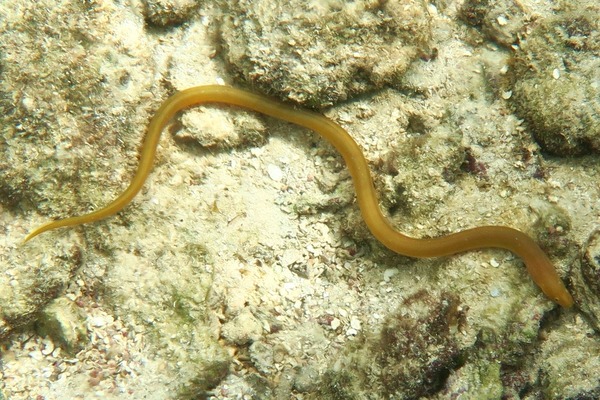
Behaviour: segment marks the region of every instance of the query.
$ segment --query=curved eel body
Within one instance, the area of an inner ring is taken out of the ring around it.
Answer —
[[[421,258],[445,256],[482,248],[499,248],[509,250],[522,258],[530,275],[534,281],[548,297],[564,307],[571,307],[573,300],[548,257],[530,237],[518,230],[501,226],[482,226],[435,238],[418,239],[407,236],[395,230],[381,212],[367,162],[359,146],[341,126],[319,114],[294,108],[260,95],[225,86],[211,85],[190,88],[177,93],[165,101],[151,120],[141,152],[140,162],[134,177],[125,191],[107,206],[91,213],[46,223],[31,231],[26,237],[25,242],[48,230],[96,221],[117,213],[127,205],[141,189],[151,170],[162,130],[176,113],[188,107],[204,103],[221,103],[245,108],[307,128],[316,132],[333,145],[343,157],[352,177],[358,202],[363,218],[373,235],[388,248],[402,255]]]

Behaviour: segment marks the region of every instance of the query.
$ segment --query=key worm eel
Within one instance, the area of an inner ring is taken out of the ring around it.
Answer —
[[[316,132],[333,145],[342,156],[349,170],[355,186],[357,199],[363,218],[373,235],[388,248],[402,255],[420,258],[445,256],[476,249],[489,248],[499,248],[509,250],[522,258],[530,275],[546,296],[564,307],[571,307],[573,300],[548,257],[530,237],[518,230],[502,226],[481,226],[436,238],[418,239],[407,236],[395,230],[381,212],[367,162],[359,146],[341,126],[319,114],[294,108],[263,96],[226,86],[209,85],[190,88],[177,93],[164,102],[151,120],[142,149],[138,168],[131,182],[125,191],[105,207],[87,214],[49,222],[36,228],[26,236],[25,242],[48,230],[92,222],[105,218],[116,213],[128,205],[142,187],[150,172],[163,128],[177,112],[188,107],[205,103],[220,103],[241,107],[304,127]]]

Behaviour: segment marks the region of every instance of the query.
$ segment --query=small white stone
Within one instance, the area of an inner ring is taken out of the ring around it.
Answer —
[[[50,355],[54,350],[55,348],[54,343],[50,340],[45,340],[43,341],[44,347],[41,351],[42,354],[46,356]]]
[[[35,107],[36,103],[34,99],[26,95],[26,96],[23,97],[21,101],[22,105],[28,110],[33,110]]]
[[[90,322],[92,326],[97,327],[102,327],[112,323],[113,320],[111,316],[95,316],[90,319]]]
[[[508,23],[508,21],[506,17],[502,15],[501,15],[497,17],[497,21],[500,26],[506,26]]]
[[[303,258],[302,252],[296,249],[287,249],[283,254],[280,260],[282,266],[287,267],[289,267],[294,264],[301,262]]]
[[[31,358],[38,361],[43,359],[44,358],[40,350],[35,350],[30,352],[29,353],[30,358]]]
[[[268,164],[267,167],[267,172],[270,178],[273,180],[278,182],[282,180],[283,176],[283,171],[277,166],[273,164]]]
[[[354,328],[349,328],[346,332],[346,336],[354,336],[358,333],[357,330],[353,329]]]
[[[354,317],[351,318],[350,324],[351,328],[355,329],[357,331],[361,329],[361,322],[358,318]]]
[[[330,324],[330,326],[332,330],[336,330],[341,324],[341,321],[337,318],[333,318]]]
[[[555,68],[552,73],[553,78],[555,79],[559,79],[560,77],[560,70],[556,68]]]
[[[398,268],[387,268],[383,273],[383,278],[385,282],[389,282],[391,278],[399,272]]]
[[[557,189],[562,188],[562,185],[560,181],[558,181],[550,179],[548,182],[549,185],[553,188]]]
[[[493,257],[490,261],[490,265],[495,268],[499,267],[500,263],[495,259]]]
[[[503,91],[501,96],[502,96],[503,99],[506,100],[510,99],[512,96],[512,91]]]

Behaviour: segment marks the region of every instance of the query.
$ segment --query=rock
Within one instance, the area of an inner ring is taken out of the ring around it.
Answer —
[[[555,155],[564,156],[582,155],[588,153],[600,153],[600,22],[597,17],[599,9],[593,10],[581,9],[542,20],[528,36],[515,56],[509,71],[513,80],[512,97],[515,112],[526,121],[538,142],[544,150]]]
[[[456,326],[461,318],[458,308],[458,300],[447,294],[442,294],[442,298],[423,292],[418,292],[405,300],[406,313],[401,310],[387,317],[379,336],[366,338],[364,343],[356,344],[357,350],[340,359],[333,368],[325,372],[319,385],[317,398],[361,398],[361,391],[381,393],[382,398],[409,399],[425,396],[439,390],[449,371],[456,367],[461,349],[457,336]]]
[[[85,318],[74,303],[65,297],[54,299],[43,311],[36,324],[39,333],[43,336],[49,336],[55,343],[59,343],[68,353],[72,355],[78,352],[83,346],[83,342],[87,335]]]
[[[483,34],[489,37],[496,42],[504,46],[509,46],[518,40],[518,35],[524,28],[527,16],[523,8],[518,2],[511,0],[468,0],[460,7],[459,14],[459,18],[470,25],[481,30]]]
[[[427,46],[431,36],[430,17],[423,2],[414,0],[396,0],[377,3],[361,0],[346,6],[336,2],[310,4],[300,0],[274,2],[270,0],[230,0],[230,18],[225,20],[221,33],[224,44],[225,57],[238,76],[258,87],[263,91],[313,107],[323,107],[383,86],[396,83],[414,59],[428,52]]]
[[[263,331],[262,326],[259,320],[253,316],[251,312],[245,309],[232,320],[224,324],[222,328],[222,336],[230,342],[240,345],[245,345],[253,342],[259,339],[262,335]]]
[[[195,0],[142,0],[144,18],[149,24],[160,27],[166,27],[180,24],[190,19],[194,12],[199,6],[199,2]]]
[[[558,399],[598,399],[600,395],[600,383],[596,374],[589,372],[600,370],[600,358],[596,355],[600,354],[600,345],[588,323],[582,318],[578,316],[570,316],[562,321],[570,320],[572,322],[559,324],[557,328],[548,332],[536,358],[539,376],[537,382],[539,387],[540,395],[533,398]]]
[[[76,243],[57,243],[53,240],[41,238],[20,248],[15,246],[8,252],[6,247],[2,256],[3,261],[0,265],[0,339],[4,339],[15,330],[34,321],[38,314],[49,303],[58,296],[70,282],[75,272],[82,262],[80,246]]]
[[[600,230],[596,230],[591,233],[582,250],[581,259],[574,263],[571,273],[571,277],[573,284],[573,295],[580,310],[588,317],[590,322],[597,332],[600,332]]]

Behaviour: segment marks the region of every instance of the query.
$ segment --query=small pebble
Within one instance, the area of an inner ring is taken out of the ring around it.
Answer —
[[[385,270],[383,274],[383,278],[385,282],[389,282],[391,278],[399,272],[400,271],[396,268],[389,268]]]
[[[337,318],[333,318],[330,324],[330,326],[332,330],[336,330],[341,325],[341,321]]]
[[[277,166],[273,164],[268,164],[267,167],[267,172],[270,178],[273,180],[278,182],[282,180],[283,176],[283,171]]]

